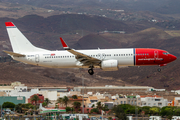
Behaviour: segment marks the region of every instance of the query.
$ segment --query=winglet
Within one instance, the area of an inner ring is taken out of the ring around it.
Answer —
[[[63,39],[60,37],[61,42],[64,49],[66,50],[70,50],[70,49]]]
[[[17,27],[12,23],[14,22],[5,22],[6,27]]]

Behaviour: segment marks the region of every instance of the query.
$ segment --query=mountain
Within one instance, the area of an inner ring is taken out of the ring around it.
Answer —
[[[67,14],[63,15],[57,15],[45,18],[40,16],[34,15],[30,15],[22,17],[18,19],[6,18],[0,18],[0,49],[3,50],[11,50],[11,48],[9,40],[4,23],[4,22],[9,21],[13,21],[17,26],[34,45],[40,47],[52,50],[57,49],[61,49],[61,44],[58,37],[63,37],[68,44],[74,48],[79,49],[95,48],[93,49],[101,48],[117,48],[142,47],[159,48],[164,49],[175,55],[180,56],[179,40],[180,38],[178,36],[174,37],[167,32],[161,29],[154,24],[155,28],[148,28],[152,24],[149,22],[142,22],[137,24],[115,20],[103,17],[95,16],[82,15],[72,14]],[[162,72],[158,73],[156,70],[158,66],[148,67],[139,67],[120,68],[119,71],[108,72],[102,71],[99,69],[95,69],[95,75],[89,76],[86,69],[82,71],[75,69],[54,69],[38,67],[27,65],[20,63],[1,63],[0,66],[0,79],[2,84],[9,83],[15,81],[20,81],[28,85],[47,86],[62,86],[60,85],[69,86],[77,86],[81,85],[82,73],[86,81],[86,85],[94,86],[111,84],[114,85],[146,85],[153,86],[159,88],[178,89],[179,81],[178,83],[179,75],[179,59],[165,67],[162,67]],[[106,32],[104,33],[101,31],[121,31],[123,30],[127,33],[125,34],[110,33]],[[4,55],[2,51],[1,51],[2,55]]]
[[[15,23],[15,24],[22,32],[35,46],[40,47],[47,49],[53,50],[62,49],[61,44],[59,41],[59,37],[63,37],[68,43],[70,45],[74,44],[78,40],[83,36],[81,35],[86,35],[90,33],[92,34],[107,30],[110,31],[120,31],[124,30],[127,33],[132,33],[136,31],[142,30],[148,27],[149,26],[139,25],[134,24],[136,25],[127,24],[121,21],[111,19],[103,17],[95,16],[82,15],[72,14],[65,14],[61,15],[56,15],[45,18],[41,16],[35,15],[29,15],[22,17],[18,19],[8,18],[0,18],[0,37],[2,42],[0,42],[1,47],[0,50],[11,50],[11,48],[9,40],[4,23],[4,22],[11,21]],[[0,52],[1,56],[4,53]]]
[[[180,76],[179,72],[180,68],[180,61],[178,58],[177,60],[171,63],[166,66],[161,68],[162,70],[161,72],[157,72],[157,70],[158,66],[147,66],[135,67],[121,68],[117,71],[113,71],[109,72],[102,71],[98,73],[99,76],[108,77],[113,77],[113,79],[119,80],[119,79],[127,83],[135,85],[150,86],[161,89],[173,90],[180,89],[179,84],[180,86],[180,80],[179,82]]]
[[[180,5],[180,1],[178,0],[168,0],[170,1],[166,2],[167,3],[158,8],[153,11],[163,14],[179,14],[180,13],[180,9],[178,8]]]
[[[78,40],[79,41],[72,46],[72,47],[76,49],[95,49],[100,48],[104,49],[107,48],[114,48],[118,47],[115,42],[114,44],[113,41],[102,36],[103,35],[95,34],[90,34],[88,35],[87,35]]]
[[[149,28],[135,33],[129,34],[116,34],[110,33],[98,34],[88,35],[78,40],[78,42],[71,46],[74,48],[79,49],[87,49],[87,48],[91,49],[104,48],[157,48],[166,50],[175,55],[179,57],[180,57],[180,50],[179,45],[180,47],[180,43],[179,41],[180,37],[174,37],[170,35],[166,32],[160,29],[154,28]]]

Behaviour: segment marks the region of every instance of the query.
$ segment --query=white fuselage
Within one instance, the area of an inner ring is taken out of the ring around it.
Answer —
[[[29,64],[31,64],[45,67],[60,68],[66,68],[85,67],[90,67],[88,66],[84,66],[74,57],[76,56],[67,51],[63,50],[61,51],[55,51],[39,52],[25,53],[26,55],[26,57],[14,57],[15,60],[20,61]],[[134,66],[134,49],[132,48],[128,49],[102,49],[84,50],[76,50],[79,52],[95,58],[102,60],[118,60],[118,66]],[[100,66],[96,66],[94,67],[98,67]]]

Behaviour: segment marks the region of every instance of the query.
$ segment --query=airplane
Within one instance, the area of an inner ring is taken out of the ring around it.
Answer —
[[[177,59],[177,57],[164,50],[151,48],[133,48],[111,49],[97,49],[79,50],[71,49],[60,36],[60,40],[62,44],[62,45],[65,50],[53,51],[48,50],[36,47],[30,43],[30,42],[12,22],[5,22],[5,23],[10,41],[12,46],[13,52],[11,51],[3,51],[5,52],[9,55],[15,60],[28,64],[29,64],[46,67],[55,68],[89,68],[88,73],[91,75],[95,74],[94,73],[94,68],[100,68],[105,71],[113,71],[117,70],[121,66],[147,66],[156,65],[160,67],[165,66],[169,63]],[[159,73],[161,70],[159,67],[158,69]]]

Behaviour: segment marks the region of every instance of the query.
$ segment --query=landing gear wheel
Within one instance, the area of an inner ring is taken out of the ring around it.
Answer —
[[[159,68],[156,70],[159,72],[161,72],[161,69]]]
[[[94,73],[93,69],[89,69],[88,72],[90,75],[93,75]]]

